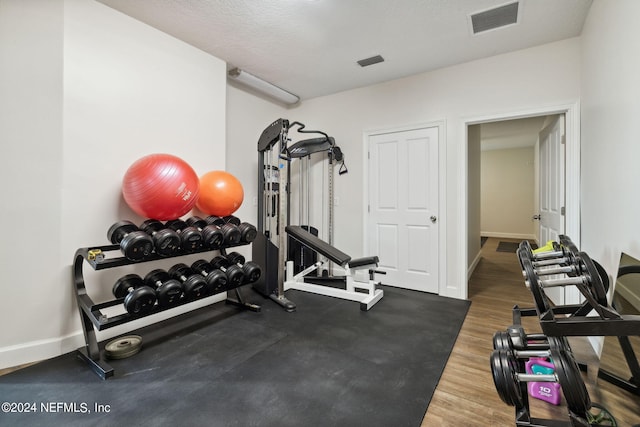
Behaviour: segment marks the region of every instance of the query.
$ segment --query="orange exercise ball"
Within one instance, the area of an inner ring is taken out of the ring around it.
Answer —
[[[232,214],[241,206],[244,196],[243,188],[239,180],[231,174],[225,171],[210,171],[200,177],[200,190],[196,205],[199,210],[209,215],[224,217]]]

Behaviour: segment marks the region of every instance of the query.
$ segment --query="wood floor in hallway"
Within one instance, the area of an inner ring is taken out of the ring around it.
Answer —
[[[489,238],[482,248],[482,257],[470,279],[468,295],[472,303],[449,360],[422,423],[422,427],[443,426],[515,426],[514,408],[501,402],[495,389],[489,363],[489,356],[493,348],[492,337],[497,330],[503,330],[512,323],[512,308],[516,305],[523,307],[533,307],[532,296],[525,286],[516,254],[496,251],[499,241],[510,241],[519,242],[519,240]],[[640,422],[640,398],[595,377],[594,371],[590,368],[588,374],[583,375],[592,401],[602,404],[614,414],[620,426],[631,426]],[[530,399],[532,417],[544,419],[568,420],[565,406],[554,406],[540,400]],[[578,360],[591,366],[597,366],[598,360],[587,340],[583,338],[573,339],[569,340]],[[527,333],[541,332],[536,317],[523,317],[522,323]]]

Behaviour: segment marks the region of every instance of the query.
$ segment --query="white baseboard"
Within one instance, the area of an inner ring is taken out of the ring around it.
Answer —
[[[83,333],[80,331],[66,336],[34,341],[2,348],[0,348],[0,369],[8,368],[40,361],[52,358],[72,351],[85,345],[84,340]]]
[[[0,348],[0,370],[53,358],[73,351],[86,345],[82,329],[65,336],[39,340],[37,340]],[[96,332],[98,341],[103,341],[163,320],[222,301],[226,300],[226,293],[221,293],[197,301],[155,314],[135,320],[129,323],[111,328],[105,331]]]
[[[478,253],[471,264],[468,269],[467,276],[467,281],[470,280],[471,277],[477,265],[481,259],[481,252],[478,252]]]
[[[506,238],[514,239],[529,240],[536,240],[535,235],[531,234],[506,233],[496,232],[482,232],[479,234],[483,237]]]

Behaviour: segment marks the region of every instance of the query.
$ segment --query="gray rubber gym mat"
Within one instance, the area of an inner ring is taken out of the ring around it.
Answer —
[[[240,312],[222,303],[196,311],[187,319],[155,325],[136,332],[143,336],[143,350],[131,358],[111,361],[116,376],[105,381],[100,380],[74,352],[0,377],[0,394],[3,402],[34,403],[35,413],[0,413],[0,425],[22,426],[57,425],[82,426],[132,425],[141,426],[177,425],[188,426],[419,426],[456,339],[470,302],[384,286],[385,297],[368,312],[361,311],[357,303],[291,290],[286,294],[299,307],[295,313],[287,313],[274,303],[246,289],[243,293],[262,306],[262,313]],[[96,413],[96,404],[108,406],[109,413]]]
[[[521,242],[512,242],[500,241],[496,249],[497,252],[503,252],[516,253],[519,247],[520,243]],[[538,248],[537,244],[533,243],[530,243],[532,249],[536,249]]]

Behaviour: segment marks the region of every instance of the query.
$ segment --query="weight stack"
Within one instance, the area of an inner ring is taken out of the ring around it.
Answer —
[[[294,274],[297,274],[306,268],[316,263],[318,259],[317,253],[309,248],[301,244],[301,243],[289,236],[287,241],[288,251],[288,260],[293,262],[294,270]],[[317,237],[318,235],[318,229],[307,225],[303,225],[300,227]]]

